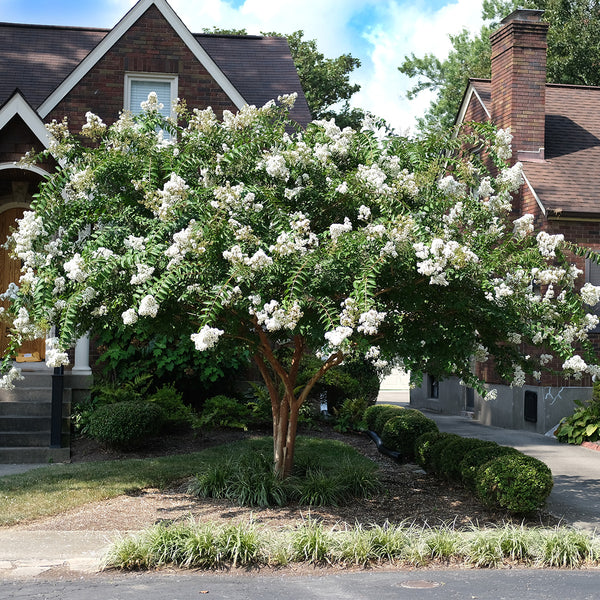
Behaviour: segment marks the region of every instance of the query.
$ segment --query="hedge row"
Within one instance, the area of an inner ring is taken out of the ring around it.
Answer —
[[[551,471],[542,461],[525,455],[513,448],[499,445],[494,442],[439,432],[436,423],[419,411],[391,405],[379,404],[367,408],[364,417],[368,429],[376,433],[387,449],[397,451],[406,459],[414,460],[428,472],[464,485],[475,493],[483,503],[493,508],[502,508],[517,514],[525,514],[541,508],[552,490],[553,482]]]

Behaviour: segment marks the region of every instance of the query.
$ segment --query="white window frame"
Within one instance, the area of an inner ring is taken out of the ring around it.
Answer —
[[[124,95],[124,111],[130,111],[131,95],[131,81],[158,82],[163,83],[167,82],[170,83],[170,91],[171,99],[169,108],[170,116],[175,117],[173,106],[178,97],[178,76],[174,74],[147,72],[125,72]]]

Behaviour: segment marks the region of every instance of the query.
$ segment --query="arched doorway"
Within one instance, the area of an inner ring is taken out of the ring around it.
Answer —
[[[3,246],[8,236],[16,226],[16,220],[22,218],[24,211],[28,209],[32,196],[36,192],[41,178],[39,173],[14,168],[12,169],[0,169],[0,293],[4,292],[11,282],[18,282],[20,277],[20,263],[10,257],[9,253]],[[26,342],[19,348],[19,353],[25,356],[34,356],[36,352],[41,361],[45,356],[45,339],[39,339]],[[8,344],[8,329],[5,323],[0,323],[0,356],[4,354]],[[0,302],[0,306],[7,307],[8,301]]]

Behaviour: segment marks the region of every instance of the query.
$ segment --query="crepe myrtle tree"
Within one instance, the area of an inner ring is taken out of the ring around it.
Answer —
[[[2,384],[7,386],[20,375],[9,360],[24,339],[48,334],[46,359],[49,366],[68,364],[67,348],[83,333],[97,328],[169,321],[194,327],[192,339],[199,352],[209,351],[218,344],[250,353],[266,384],[272,404],[275,470],[283,478],[291,473],[299,411],[318,379],[351,356],[365,356],[382,369],[395,362],[417,377],[425,371],[440,377],[455,375],[476,386],[472,362],[494,357],[497,370],[514,385],[522,385],[526,374],[546,369],[552,356],[561,357],[566,372],[598,374],[586,335],[599,319],[586,313],[585,305],[598,303],[600,288],[588,285],[576,292],[580,272],[564,258],[571,249],[562,237],[534,232],[530,214],[511,222],[511,195],[522,183],[521,165],[508,167],[511,134],[480,125],[464,134],[420,141],[380,136],[366,122],[362,130],[340,129],[331,121],[317,121],[300,130],[287,118],[294,96],[281,97],[260,108],[247,106],[218,120],[211,109],[189,111],[179,102],[174,119],[162,119],[155,95],[151,93],[140,118],[124,113],[111,128],[89,112],[82,131],[73,136],[64,121],[47,125],[54,141],[48,150],[62,165],[45,183],[8,242],[14,257],[22,262],[22,279],[6,293],[12,301],[5,315],[12,329],[12,344],[4,362]],[[322,359],[304,386],[297,386],[302,360],[311,353]],[[488,174],[479,156],[490,156],[499,168],[495,179]],[[533,344],[539,351],[522,351]]]

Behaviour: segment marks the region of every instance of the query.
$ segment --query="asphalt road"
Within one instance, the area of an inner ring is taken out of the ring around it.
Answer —
[[[565,570],[423,570],[348,573],[308,576],[262,576],[204,573],[188,574],[134,574],[113,576],[109,574],[69,581],[60,579],[53,580],[5,581],[0,583],[0,598],[11,600],[182,600],[206,598],[212,600],[392,600],[465,600],[595,600],[599,597],[600,581],[600,570],[569,571]]]

